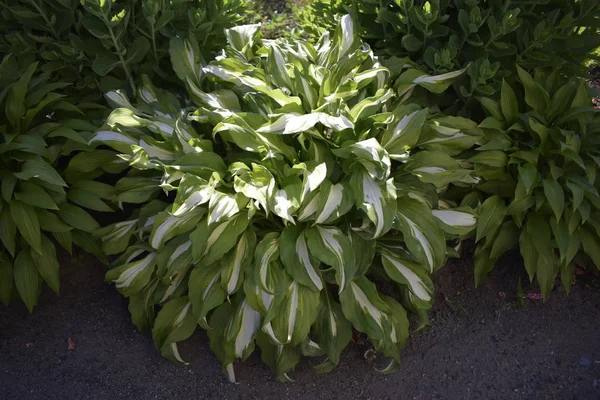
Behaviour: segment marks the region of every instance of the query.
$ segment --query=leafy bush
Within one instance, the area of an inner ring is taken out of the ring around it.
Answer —
[[[26,57],[29,62],[40,61],[43,72],[57,71],[63,81],[74,82],[73,89],[91,89],[93,94],[100,98],[101,93],[128,85],[131,90],[135,91],[134,75],[147,74],[169,81],[172,73],[170,66],[168,50],[170,38],[189,35],[199,40],[203,51],[207,54],[221,48],[224,43],[223,30],[240,22],[244,3],[240,0],[199,0],[177,1],[155,0],[131,1],[96,0],[12,0],[4,4],[0,17],[0,51]]]
[[[128,166],[121,160],[116,162],[111,152],[95,152],[91,158],[87,141],[109,112],[101,98],[104,90],[124,87],[135,93],[137,84],[133,77],[145,72],[157,79],[174,82],[168,50],[170,40],[177,35],[189,35],[192,39],[199,38],[204,54],[210,54],[225,43],[223,29],[241,21],[240,7],[243,3],[237,0],[204,0],[181,2],[154,0],[118,3],[111,0],[19,0],[4,4],[0,16],[0,51],[7,55],[2,64],[0,104],[5,103],[2,119],[1,159],[2,197],[0,204],[3,248],[1,254],[0,300],[7,303],[16,289],[31,312],[37,302],[41,276],[55,292],[59,291],[59,277],[54,245],[48,234],[70,252],[73,243],[103,258],[95,240],[88,234],[99,226],[90,215],[78,206],[99,212],[112,211],[112,202],[120,200],[114,187],[92,180],[104,173],[118,173]],[[70,167],[65,176],[58,166],[61,156],[70,157]]]
[[[559,273],[564,287],[569,290],[573,281],[575,264],[586,265],[587,261],[579,256],[585,253],[600,269],[600,197],[598,191],[597,169],[600,164],[600,119],[588,96],[585,81],[576,78],[566,79],[556,70],[549,74],[539,70],[532,76],[522,68],[517,67],[521,83],[516,90],[503,81],[500,103],[487,97],[479,99],[489,115],[479,126],[486,132],[484,141],[476,149],[478,153],[471,158],[476,174],[484,179],[479,188],[494,195],[486,199],[481,206],[477,232],[478,247],[475,253],[475,279],[478,284],[500,256],[518,244],[530,279],[537,278],[546,299],[550,294]]]
[[[600,3],[594,0],[572,1],[557,0],[537,1],[493,0],[489,1],[467,0],[410,0],[396,1],[388,0],[378,1],[356,0],[352,2],[321,0],[310,6],[315,10],[320,10],[318,16],[308,12],[299,14],[302,27],[317,29],[323,14],[331,18],[334,13],[349,10],[357,18],[359,34],[383,55],[409,57],[431,73],[438,74],[466,67],[467,72],[454,86],[456,96],[465,104],[461,112],[471,114],[476,103],[467,101],[473,96],[491,96],[499,90],[502,79],[515,71],[513,66],[517,63],[529,71],[538,67],[563,67],[564,73],[584,75],[588,72],[583,63],[592,50],[600,45]],[[456,98],[446,97],[438,99],[439,106],[450,107]]]
[[[325,372],[336,366],[354,328],[366,334],[377,350],[393,360],[384,371],[390,371],[400,362],[399,353],[408,336],[409,323],[405,308],[421,316],[431,306],[433,286],[429,275],[440,267],[446,258],[446,238],[457,238],[475,228],[473,212],[438,208],[438,193],[452,183],[468,185],[473,181],[468,170],[436,147],[434,139],[452,119],[428,114],[427,110],[394,95],[390,87],[389,72],[356,36],[350,16],[343,17],[332,39],[326,34],[316,46],[303,41],[259,41],[259,25],[240,26],[226,31],[229,45],[219,59],[203,66],[192,41],[175,42],[171,50],[175,71],[186,83],[196,107],[178,111],[179,101],[146,82],[147,96],[139,96],[135,106],[123,95],[111,94],[121,105],[108,117],[109,130],[99,131],[91,142],[111,146],[134,168],[124,177],[127,196],[131,187],[143,188],[134,202],[147,202],[131,219],[99,230],[106,254],[122,254],[105,277],[129,298],[132,317],[138,328],[151,328],[156,347],[169,359],[182,362],[176,343],[190,336],[198,324],[208,332],[212,348],[221,361],[230,380],[234,381],[233,361],[247,358],[259,345],[262,359],[282,381],[303,355],[327,357],[317,369]],[[412,149],[426,135],[432,149]],[[449,84],[419,81],[435,91]],[[377,288],[373,280],[390,282],[385,292]],[[166,197],[156,198],[158,187],[166,191]]]
[[[80,109],[55,90],[66,87],[70,83],[60,82],[48,83],[50,73],[37,73],[37,62],[25,68],[9,55],[0,63],[0,102],[1,110],[0,169],[1,190],[0,209],[0,239],[4,245],[0,253],[0,300],[8,305],[13,293],[18,293],[30,311],[37,304],[42,278],[55,293],[59,291],[59,264],[57,260],[55,247],[50,236],[71,253],[72,242],[102,257],[90,234],[99,227],[95,220],[79,206],[101,211],[112,210],[99,198],[109,198],[115,190],[111,186],[92,181],[80,181],[65,192],[67,185],[55,168],[59,157],[68,155],[86,144],[97,127],[81,117],[86,109],[83,103]]]

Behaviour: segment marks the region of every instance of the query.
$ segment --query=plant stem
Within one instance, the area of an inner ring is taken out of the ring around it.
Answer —
[[[104,23],[107,27],[113,44],[126,75],[128,81],[132,90],[132,94],[135,95],[136,89],[134,82],[126,62],[122,55],[121,49],[115,36],[107,16],[103,14]]]
[[[50,21],[39,5],[38,5],[36,1],[32,0],[31,1],[31,3],[36,9],[42,17],[50,30],[50,33],[57,39],[58,39],[58,35]]]

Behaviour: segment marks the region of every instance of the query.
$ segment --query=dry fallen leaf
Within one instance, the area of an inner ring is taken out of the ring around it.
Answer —
[[[76,344],[74,340],[72,338],[68,338],[68,351],[74,350],[76,348]]]

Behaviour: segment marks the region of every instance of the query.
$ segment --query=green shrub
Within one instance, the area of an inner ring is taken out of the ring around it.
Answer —
[[[262,358],[282,381],[290,379],[287,375],[303,355],[326,357],[317,370],[325,372],[336,366],[354,328],[366,334],[377,349],[392,360],[384,372],[396,367],[410,326],[405,308],[424,318],[431,304],[433,287],[429,275],[443,264],[447,252],[446,239],[468,234],[476,225],[472,212],[452,209],[438,201],[438,194],[452,183],[467,185],[473,182],[470,172],[430,141],[445,134],[444,126],[462,121],[437,115],[392,93],[388,72],[355,35],[350,16],[344,16],[332,38],[325,35],[317,45],[295,40],[260,41],[258,25],[240,26],[227,31],[229,46],[219,59],[203,66],[192,41],[174,42],[171,50],[175,71],[186,83],[195,106],[178,112],[179,101],[147,82],[146,89],[153,96],[139,96],[134,106],[123,95],[107,122],[111,130],[100,130],[91,142],[113,147],[132,167],[123,186],[142,188],[133,202],[148,202],[129,220],[98,230],[106,254],[122,254],[106,276],[129,301],[133,320],[139,328],[151,328],[156,347],[168,358],[182,363],[176,343],[190,336],[198,324],[208,332],[212,348],[222,362],[229,379],[234,380],[233,361],[247,358],[259,345]],[[450,84],[433,80],[417,82],[438,91]],[[426,135],[433,148],[420,150],[413,147]],[[380,291],[372,280],[390,282],[386,291]],[[161,187],[167,196],[155,197]],[[424,75],[414,70],[413,80]],[[402,163],[392,177],[393,168]]]
[[[96,0],[13,0],[6,2],[0,15],[0,51],[26,57],[29,62],[40,61],[42,71],[54,71],[61,75],[61,79],[74,83],[73,89],[91,91],[98,98],[106,91],[126,86],[135,92],[134,75],[147,74],[173,83],[168,51],[170,38],[191,35],[198,39],[206,55],[221,48],[224,44],[223,30],[240,22],[244,3],[240,0],[196,0],[180,1],[154,0],[132,1]]]
[[[591,56],[590,52],[600,45],[600,3],[594,0],[571,1],[563,0],[530,1],[498,0],[483,1],[475,0],[387,0],[379,1],[357,0],[350,2],[323,0],[310,5],[313,10],[298,14],[301,19],[300,26],[317,29],[323,18],[331,18],[334,13],[350,11],[358,22],[359,34],[372,45],[379,55],[408,57],[431,73],[439,74],[458,69],[467,68],[467,73],[453,85],[456,97],[443,96],[436,100],[441,107],[450,107],[458,98],[461,112],[470,115],[477,103],[469,100],[474,96],[491,96],[499,90],[503,77],[516,73],[513,66],[517,63],[528,70],[540,67],[562,67],[564,72],[570,75],[584,75],[588,72],[583,62]]]
[[[545,298],[549,296],[558,274],[568,292],[572,284],[575,264],[585,266],[588,262],[580,255],[585,254],[600,268],[600,197],[598,191],[597,169],[600,164],[600,119],[588,96],[585,81],[575,78],[565,79],[557,69],[548,74],[539,69],[533,76],[517,66],[520,83],[516,88],[503,81],[500,102],[485,97],[479,99],[489,115],[479,126],[485,131],[485,140],[475,149],[477,153],[469,160],[474,163],[475,174],[484,179],[478,187],[491,195],[481,205],[476,238],[479,243],[475,253],[475,279],[478,284],[500,256],[518,244],[530,279],[537,278]]]
[[[0,300],[6,305],[17,292],[30,311],[37,304],[42,278],[55,293],[59,291],[59,265],[51,236],[70,253],[73,243],[102,257],[90,234],[99,227],[95,220],[79,206],[100,211],[112,211],[101,199],[109,199],[115,190],[111,186],[92,181],[80,181],[65,192],[67,185],[55,168],[59,158],[85,146],[97,127],[84,119],[87,104],[77,107],[64,95],[56,91],[67,86],[67,82],[50,82],[50,73],[37,73],[38,63],[22,66],[10,54],[0,63],[0,133],[0,177],[1,183],[0,214],[0,239],[3,245],[0,255]]]
[[[73,243],[102,258],[98,243],[88,234],[99,226],[81,207],[100,212],[112,211],[114,202],[122,201],[116,194],[118,189],[92,180],[106,173],[113,174],[121,172],[128,165],[122,160],[115,160],[112,152],[96,152],[91,157],[87,143],[109,111],[101,97],[104,91],[123,87],[134,94],[138,83],[132,78],[144,72],[158,80],[181,84],[173,75],[168,51],[170,40],[178,35],[198,38],[205,54],[210,55],[225,43],[224,29],[240,21],[242,2],[237,0],[205,0],[178,2],[151,0],[129,2],[106,0],[20,0],[3,3],[0,15],[0,53],[9,54],[2,62],[0,105],[3,104],[0,172],[2,179],[2,199],[0,203],[3,248],[1,252],[0,300],[7,303],[17,291],[30,311],[37,302],[41,276],[55,292],[59,291],[58,264],[50,235],[70,252]],[[71,166],[65,175],[59,166],[62,156]]]

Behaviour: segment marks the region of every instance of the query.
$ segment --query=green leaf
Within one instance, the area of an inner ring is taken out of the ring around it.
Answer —
[[[41,287],[38,271],[31,257],[31,253],[29,249],[23,249],[17,256],[14,262],[13,268],[13,272],[15,283],[18,293],[30,312],[32,312],[34,307],[37,305]]]
[[[40,253],[42,252],[40,226],[35,207],[16,201],[12,201],[10,204],[10,213],[15,224],[23,237],[36,252]]]
[[[501,97],[501,109],[505,119],[510,123],[516,122],[519,112],[518,101],[514,91],[504,79],[502,82]]]
[[[291,380],[287,374],[291,370],[297,365],[301,357],[301,352],[297,347],[289,345],[281,345],[273,344],[269,336],[263,333],[259,332],[256,338],[256,342],[261,350],[261,360],[266,364],[267,364],[279,381],[286,382],[290,382]]]
[[[31,258],[37,268],[38,272],[51,289],[58,294],[60,289],[59,265],[56,255],[55,245],[45,235],[41,235],[41,247],[42,251],[41,253],[31,250]]]
[[[307,229],[305,232],[309,249],[311,254],[322,262],[334,268],[335,272],[335,278],[341,292],[349,285],[354,276],[356,268],[354,251],[348,238],[339,228],[317,225]]]
[[[580,227],[581,236],[580,234],[581,242],[582,246],[585,253],[589,256],[596,267],[600,270],[600,240],[597,235],[595,231],[584,226]]]
[[[222,289],[220,281],[221,277],[221,271],[218,262],[211,265],[200,265],[195,267],[190,274],[188,283],[189,291],[189,298],[192,305],[194,314],[199,321],[205,320],[208,314],[211,310],[222,304],[227,296],[227,293]],[[209,327],[204,321],[204,326]]]
[[[11,299],[13,284],[14,280],[13,275],[13,266],[10,260],[6,257],[4,253],[0,253],[0,301],[6,305],[8,305]]]
[[[41,159],[35,159],[31,160],[28,160],[24,162],[21,168],[21,172],[13,174],[18,178],[22,180],[28,180],[32,178],[37,178],[52,185],[61,186],[67,186],[67,185],[58,173],[47,163]]]
[[[84,210],[79,207],[66,203],[61,205],[60,209],[57,213],[60,218],[66,223],[75,228],[85,232],[92,232],[99,228],[99,225],[91,215]]]
[[[21,74],[18,80],[10,89],[10,91],[6,101],[6,115],[10,124],[14,127],[19,127],[21,118],[24,114],[26,110],[25,103],[25,99],[31,79],[38,65],[37,62],[29,65],[27,69]],[[30,310],[32,309],[33,305]]]
[[[550,99],[546,91],[532,78],[530,74],[521,67],[517,66],[517,70],[519,77],[523,84],[525,91],[525,102],[536,111],[541,114],[544,115]]]
[[[345,317],[342,311],[340,304],[331,299],[328,293],[323,292],[318,317],[316,321],[314,330],[317,342],[328,358],[328,361],[335,365],[339,364],[341,354],[343,350],[352,338],[352,327],[349,321]]]
[[[26,182],[19,182],[19,191],[14,193],[14,198],[24,203],[35,207],[47,209],[58,210],[58,208],[56,204],[50,195],[44,189],[37,185],[32,183]]]
[[[11,211],[9,207],[4,207],[0,212],[0,239],[4,245],[4,246],[13,257],[15,256],[16,243],[17,227],[11,215]]]
[[[543,182],[544,193],[548,202],[550,205],[555,215],[556,220],[560,220],[564,210],[565,204],[564,194],[563,190],[561,186],[558,182],[554,180],[550,180],[546,179]]]
[[[500,227],[505,217],[507,210],[504,202],[499,196],[492,196],[485,201],[481,206],[477,225],[476,236],[476,240],[477,242],[486,237],[493,236]]]

